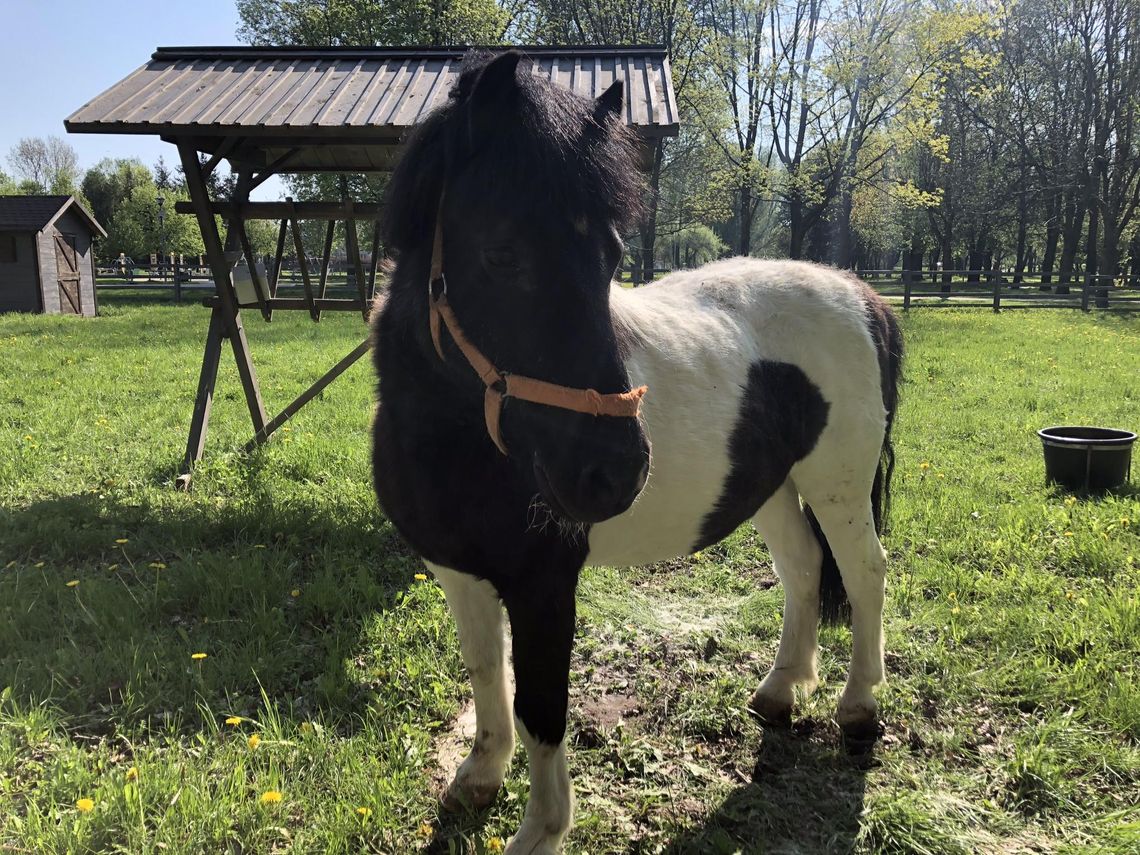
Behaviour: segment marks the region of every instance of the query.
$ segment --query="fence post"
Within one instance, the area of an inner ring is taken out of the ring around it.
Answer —
[[[1090,311],[1089,306],[1089,295],[1091,283],[1090,275],[1087,271],[1084,275],[1082,287],[1081,309],[1086,313]]]
[[[912,279],[912,272],[904,269],[902,275],[904,283],[904,292],[903,311],[909,311],[911,301]]]
[[[989,275],[992,281],[993,291],[993,310],[996,314],[1000,312],[1001,287],[1002,279],[999,271],[990,270]]]
[[[176,303],[182,303],[182,287],[180,271],[182,266],[179,261],[175,261],[173,265],[173,271],[174,299]]]

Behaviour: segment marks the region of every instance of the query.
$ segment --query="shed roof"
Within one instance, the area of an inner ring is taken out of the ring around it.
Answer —
[[[0,197],[0,231],[37,232],[47,228],[72,208],[86,221],[97,235],[105,237],[106,231],[73,195],[35,195],[29,196],[9,195]]]
[[[389,169],[395,160],[395,149],[409,128],[446,100],[469,46],[432,48],[170,47],[157,49],[149,62],[72,114],[64,123],[70,132],[159,134],[168,139],[192,139],[199,151],[216,152],[225,145],[226,156],[254,167],[276,164],[279,172],[323,170],[364,171]],[[532,60],[532,73],[552,80],[584,96],[597,96],[617,78],[626,80],[626,122],[648,140],[678,133],[677,108],[666,51],[658,46],[623,47],[520,47]]]

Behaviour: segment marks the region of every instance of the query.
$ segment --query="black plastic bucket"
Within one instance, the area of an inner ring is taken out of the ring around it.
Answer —
[[[1130,476],[1132,446],[1138,435],[1127,430],[1081,426],[1058,426],[1042,429],[1037,432],[1043,443],[1046,479],[1071,490],[1082,491],[1110,490],[1123,486]]]

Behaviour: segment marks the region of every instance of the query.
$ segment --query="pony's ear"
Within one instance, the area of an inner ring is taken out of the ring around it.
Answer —
[[[624,82],[619,77],[594,101],[593,112],[594,120],[600,125],[604,125],[607,118],[611,116],[620,119],[624,104]]]
[[[509,50],[499,55],[484,67],[475,83],[469,99],[471,105],[480,106],[509,101],[518,92],[517,69],[523,54],[515,50]]]

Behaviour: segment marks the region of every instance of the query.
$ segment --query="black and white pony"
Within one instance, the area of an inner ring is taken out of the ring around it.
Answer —
[[[380,396],[374,426],[374,477],[380,505],[441,583],[453,613],[476,704],[477,736],[446,795],[444,804],[485,806],[496,796],[514,749],[516,727],[529,755],[531,789],[524,819],[507,852],[556,853],[571,825],[573,801],[565,750],[569,666],[575,625],[575,587],[583,565],[634,566],[692,553],[721,539],[750,518],[770,549],[787,598],[778,654],[749,704],[763,720],[787,721],[797,687],[808,692],[817,684],[817,622],[846,593],[851,613],[854,653],[836,719],[849,732],[878,726],[873,687],[883,679],[882,607],[886,564],[877,531],[890,477],[890,430],[902,355],[896,319],[873,292],[848,275],[810,264],[737,258],[671,276],[635,291],[611,284],[623,250],[620,236],[638,217],[641,192],[636,145],[621,120],[623,93],[619,82],[592,103],[518,69],[519,53],[470,59],[449,99],[417,129],[388,185],[385,232],[396,259],[389,290],[374,325]],[[430,329],[431,288],[442,288],[465,337],[500,370],[611,396],[647,384],[639,418],[584,414],[507,396],[497,416],[505,455],[489,435],[486,387],[449,331],[440,333],[438,352]],[[502,607],[510,620],[515,689],[511,720]]]

